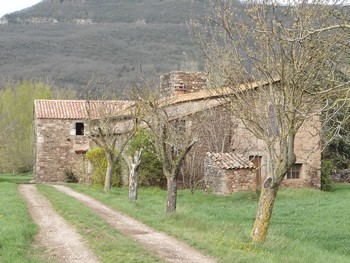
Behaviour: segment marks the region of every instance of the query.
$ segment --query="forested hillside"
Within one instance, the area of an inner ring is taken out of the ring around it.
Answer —
[[[52,81],[60,87],[68,86],[81,90],[91,78],[107,79],[118,90],[125,88],[135,81],[141,78],[158,78],[162,73],[180,69],[202,69],[203,65],[198,56],[197,47],[191,40],[187,23],[192,18],[199,18],[204,15],[205,1],[194,0],[70,0],[46,0],[28,9],[6,15],[0,25],[0,78],[8,77],[16,79],[38,79],[44,81]]]

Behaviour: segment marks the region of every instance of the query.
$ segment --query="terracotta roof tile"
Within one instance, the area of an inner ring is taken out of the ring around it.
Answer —
[[[84,100],[34,100],[35,117],[38,119],[85,119],[89,117],[96,118],[107,115],[119,115],[135,103],[132,101],[128,101],[116,100],[112,101]]]
[[[213,162],[219,167],[223,169],[249,169],[254,168],[254,164],[251,162],[246,158],[241,155],[233,153],[234,152],[228,153],[215,153],[207,152],[207,155],[211,160]]]

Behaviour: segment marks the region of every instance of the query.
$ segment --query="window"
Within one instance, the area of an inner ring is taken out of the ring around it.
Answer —
[[[84,123],[78,122],[75,124],[75,127],[76,135],[84,135]]]
[[[302,165],[300,164],[294,164],[291,169],[287,172],[287,179],[300,179],[301,169]]]

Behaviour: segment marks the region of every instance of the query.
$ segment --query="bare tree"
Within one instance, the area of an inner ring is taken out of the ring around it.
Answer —
[[[97,96],[101,99],[99,100],[95,100],[87,99],[85,104],[86,118],[85,122],[86,126],[85,133],[93,142],[105,152],[107,160],[107,167],[104,185],[104,190],[109,191],[111,187],[114,166],[120,158],[126,145],[134,135],[138,126],[138,117],[139,109],[138,104],[134,101],[122,100],[118,100],[115,93],[111,92],[112,84],[102,78],[92,78],[89,82],[86,88],[85,95],[86,98],[93,98]]]
[[[162,100],[151,99],[147,100],[142,100],[142,108],[144,112],[144,116],[143,120],[153,136],[153,145],[159,159],[162,163],[163,169],[163,173],[167,180],[167,189],[166,212],[169,213],[176,211],[177,194],[177,179],[178,181],[181,166],[186,156],[197,141],[197,138],[192,135],[191,129],[187,126],[186,119],[180,118],[172,108],[167,106]]]
[[[126,145],[136,132],[137,126],[137,120],[136,115],[130,114],[132,108],[133,110],[138,109],[133,102],[125,101],[99,101],[87,100],[86,105],[87,117],[86,122],[87,130],[86,135],[99,147],[104,150],[108,162],[104,186],[104,191],[109,191],[111,186],[113,172],[115,163],[118,161]]]
[[[212,9],[206,20],[206,26],[200,27],[197,22],[192,25],[193,30],[207,59],[212,84],[219,86],[225,85],[231,89],[226,95],[232,114],[243,122],[247,130],[265,143],[268,162],[267,167],[268,175],[262,186],[258,209],[251,235],[252,242],[261,242],[265,240],[277,192],[287,172],[295,162],[294,146],[295,136],[302,125],[311,118],[317,121],[321,113],[336,105],[329,103],[331,97],[343,96],[349,89],[349,82],[337,77],[337,72],[344,71],[343,54],[349,52],[349,9],[341,6],[336,1],[306,0],[281,2],[272,0],[248,1],[245,5],[226,0],[212,0]],[[236,85],[244,80],[262,80],[260,87],[253,89],[249,82],[245,85]]]

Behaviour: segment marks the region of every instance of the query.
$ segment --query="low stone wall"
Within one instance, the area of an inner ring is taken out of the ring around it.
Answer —
[[[335,173],[332,173],[330,176],[333,181],[337,183],[350,183],[350,169],[345,169],[340,171],[339,171]]]

